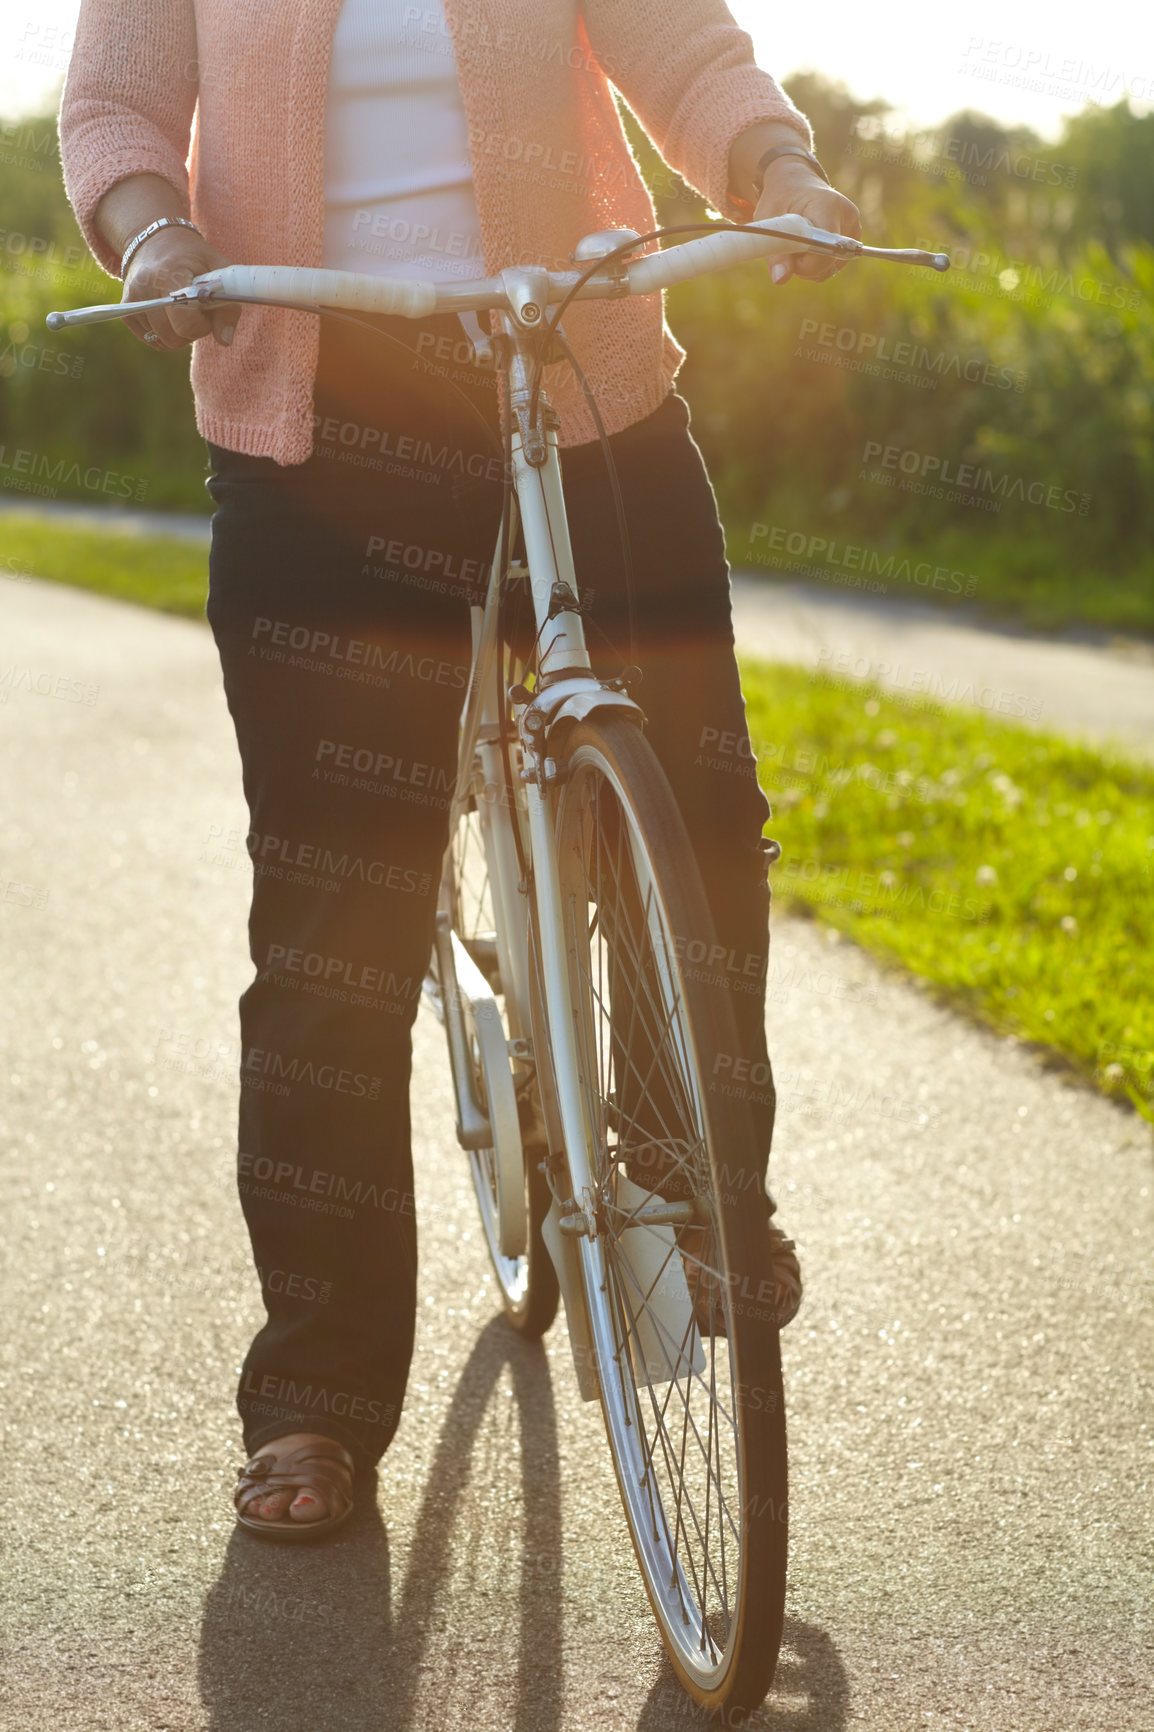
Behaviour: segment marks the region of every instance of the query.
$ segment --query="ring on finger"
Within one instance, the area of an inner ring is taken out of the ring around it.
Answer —
[[[149,331],[143,334],[143,339],[146,343],[156,346],[160,345],[161,340],[158,334],[154,331]]]

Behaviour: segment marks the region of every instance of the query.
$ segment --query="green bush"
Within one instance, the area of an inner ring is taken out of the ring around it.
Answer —
[[[50,333],[44,322],[49,311],[120,299],[120,285],[94,264],[63,194],[53,120],[22,123],[15,162],[0,164],[0,191],[5,235],[0,288],[0,487],[13,496],[205,511],[205,451],[194,425],[187,352],[156,356],[115,324]],[[52,151],[40,148],[47,135]]]
[[[790,80],[791,93],[814,119],[818,148],[835,183],[859,202],[869,243],[947,251],[954,265],[947,275],[863,259],[824,284],[773,288],[762,265],[682,285],[669,295],[670,322],[689,354],[681,379],[721,502],[733,560],[834,582],[854,582],[844,562],[947,569],[938,600],[967,599],[1050,626],[1077,620],[1154,633],[1154,223],[1154,116],[1138,120],[1125,105],[1071,121],[1059,146],[966,114],[919,139],[885,137],[878,110],[812,78]],[[663,168],[636,127],[633,140],[668,224],[701,216],[701,202]],[[1094,220],[1113,163],[1121,178],[1108,223]],[[1143,175],[1146,203],[1133,193]]]

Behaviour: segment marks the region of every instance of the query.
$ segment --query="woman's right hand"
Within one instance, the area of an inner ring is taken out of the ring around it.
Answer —
[[[232,262],[188,227],[173,226],[162,228],[140,245],[130,262],[124,281],[123,301],[156,299],[190,283],[198,276]],[[209,310],[190,305],[159,309],[123,322],[151,348],[169,350],[180,348],[210,334],[225,347],[232,342],[240,310],[234,305],[217,306]]]

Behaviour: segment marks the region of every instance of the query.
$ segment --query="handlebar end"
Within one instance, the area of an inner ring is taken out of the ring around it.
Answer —
[[[938,253],[932,256],[932,268],[939,272],[943,273],[947,271],[951,268],[951,262],[947,254]]]
[[[58,311],[52,311],[47,314],[46,319],[46,325],[49,330],[56,331],[65,328],[67,323],[66,315]]]

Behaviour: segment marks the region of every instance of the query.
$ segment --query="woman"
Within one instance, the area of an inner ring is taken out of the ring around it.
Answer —
[[[417,1275],[408,1107],[410,1031],[430,946],[448,800],[412,792],[450,787],[469,646],[467,605],[491,552],[501,495],[492,382],[463,363],[456,321],[374,321],[381,335],[283,310],[177,308],[128,321],[137,337],[160,351],[190,343],[198,425],[208,441],[215,503],[208,607],[240,748],[255,870],[250,936],[255,978],[241,1000],[240,1188],[269,1319],[249,1351],[237,1395],[250,1460],[236,1497],[240,1521],[273,1538],[317,1537],[348,1516],[355,1470],[376,1464],[398,1424],[413,1342]],[[653,210],[625,141],[608,79],[620,90],[668,162],[724,212],[748,219],[798,211],[826,229],[859,234],[856,210],[826,183],[804,119],[763,71],[721,0],[443,0],[188,0],[83,0],[60,119],[67,191],[95,255],[134,300],[157,296],[233,259],[475,279],[522,260],[561,266],[581,235],[603,228],[653,228]],[[682,357],[651,298],[573,306],[566,327],[609,429],[629,517],[649,733],[688,820],[719,936],[760,990],[734,994],[745,1057],[763,1065],[768,892],[761,836],[767,809],[753,775],[725,777],[701,765],[704,727],[744,736],[723,543],[710,488],[672,380]],[[564,422],[564,469],[579,581],[594,591],[594,617],[608,640],[624,641],[624,606],[613,518],[592,420],[570,376],[554,368],[546,384]],[[773,266],[774,281],[832,274],[827,259],[807,254]],[[801,1290],[789,1242],[776,1234],[784,1314]],[[764,1177],[773,1110],[759,1124]]]

